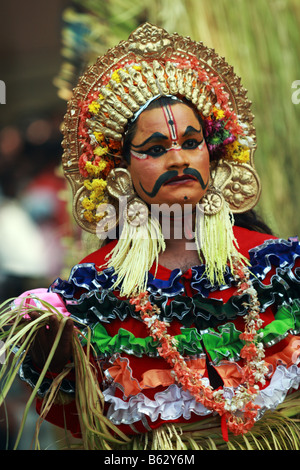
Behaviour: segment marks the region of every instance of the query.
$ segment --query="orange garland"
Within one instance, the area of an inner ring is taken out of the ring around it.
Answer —
[[[153,339],[159,341],[161,345],[158,349],[159,355],[165,359],[173,368],[172,373],[177,382],[181,384],[184,390],[188,390],[195,399],[213,412],[217,412],[222,418],[221,423],[224,440],[228,440],[227,428],[235,435],[246,433],[254,426],[259,406],[254,404],[254,399],[259,391],[258,382],[264,385],[265,381],[264,377],[267,371],[264,360],[264,351],[257,332],[263,322],[259,317],[260,310],[256,292],[251,283],[249,270],[242,265],[236,270],[235,277],[238,282],[238,294],[246,293],[250,294],[250,303],[245,305],[248,309],[248,313],[245,319],[245,331],[239,336],[246,343],[241,352],[241,357],[245,359],[245,365],[242,370],[243,383],[236,389],[233,397],[229,399],[224,396],[224,389],[220,387],[216,391],[210,386],[204,385],[198,372],[191,369],[187,366],[184,359],[177,350],[177,340],[167,332],[168,323],[159,320],[160,309],[149,301],[149,293],[145,292],[131,299],[130,302],[140,314],[142,319],[147,326]],[[243,416],[237,416],[237,411]]]

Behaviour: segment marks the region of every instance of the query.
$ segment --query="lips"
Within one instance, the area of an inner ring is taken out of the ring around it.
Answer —
[[[164,185],[168,185],[183,184],[187,182],[196,181],[197,181],[197,178],[195,176],[191,175],[183,175],[179,176],[176,176],[168,180]]]

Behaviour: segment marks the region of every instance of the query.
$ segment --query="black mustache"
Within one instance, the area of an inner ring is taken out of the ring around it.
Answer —
[[[140,184],[141,189],[143,190],[146,195],[152,198],[155,197],[162,185],[164,184],[171,179],[177,176],[178,176],[178,171],[174,170],[171,170],[166,172],[159,177],[155,183],[153,189],[149,192],[144,189],[141,183]],[[187,168],[183,170],[183,174],[187,175],[191,175],[195,177],[199,182],[203,190],[207,188],[208,184],[208,180],[206,184],[205,184],[201,175],[198,171],[198,170],[191,168]]]
[[[155,183],[153,188],[151,192],[147,192],[143,187],[141,183],[140,184],[141,188],[145,193],[147,196],[151,197],[151,198],[156,196],[157,192],[158,192],[162,185],[172,178],[173,178],[178,175],[178,171],[174,170],[170,171],[168,171],[160,176]]]
[[[201,175],[198,170],[191,168],[187,168],[183,170],[183,173],[189,175],[195,176],[199,182],[203,190],[207,188],[209,180],[208,178],[208,180],[206,184],[205,184]]]

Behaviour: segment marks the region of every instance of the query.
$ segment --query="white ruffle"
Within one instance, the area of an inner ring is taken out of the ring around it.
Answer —
[[[259,414],[258,415],[258,420],[268,410],[275,410],[284,400],[289,391],[296,390],[299,388],[300,382],[300,368],[295,364],[287,368],[283,365],[278,365],[273,375],[269,385],[265,389],[261,390],[259,394],[255,400],[255,404],[260,406]]]
[[[126,401],[114,396],[115,385],[110,387],[104,391],[105,401],[112,404],[109,408],[107,417],[115,424],[131,424],[140,421],[145,414],[153,423],[159,418],[166,421],[176,419],[182,416],[186,420],[191,419],[191,412],[204,417],[212,412],[195,400],[188,391],[183,390],[175,384],[171,384],[165,391],[156,393],[153,400],[149,399],[142,392]]]
[[[190,419],[192,413],[204,417],[213,413],[200,403],[199,404],[189,392],[184,390],[176,384],[172,384],[164,391],[156,393],[153,400],[148,398],[142,393],[137,394],[126,401],[115,396],[116,385],[114,383],[103,392],[105,401],[110,404],[107,416],[115,425],[126,424],[132,424],[143,420],[145,415],[154,423],[159,417],[165,421],[177,419],[181,417],[186,420]],[[258,420],[268,410],[275,410],[278,405],[283,402],[288,392],[299,387],[300,383],[300,368],[294,365],[287,369],[284,365],[277,366],[277,368],[268,386],[259,393],[254,402],[260,406]],[[227,399],[233,394],[233,388],[227,387],[226,391]]]

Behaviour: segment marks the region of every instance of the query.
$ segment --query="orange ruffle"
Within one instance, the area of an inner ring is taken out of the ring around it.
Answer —
[[[107,369],[107,372],[114,382],[120,386],[125,396],[134,396],[146,389],[160,387],[167,387],[175,382],[174,377],[172,374],[172,369],[148,369],[141,375],[142,380],[135,379],[128,358],[117,356],[111,367]],[[279,343],[282,345],[278,352],[275,348],[269,356],[272,349],[266,351],[266,356],[265,361],[271,372],[274,372],[279,364],[289,367],[293,364],[297,363],[300,355],[300,336],[289,335]],[[235,362],[226,361],[222,361],[216,368],[226,387],[236,387],[241,383],[242,377],[242,369],[240,365]],[[193,370],[197,370],[202,378],[206,374],[206,363],[205,358],[191,359],[186,360],[187,366]],[[143,362],[143,357],[139,359]]]
[[[280,363],[288,367],[298,362],[300,354],[300,336],[297,336],[290,334],[287,337],[280,341],[280,348],[277,352],[276,344],[271,350],[274,350],[273,354],[268,354],[269,350],[266,350],[266,355],[265,362],[271,366],[271,370],[274,372],[276,368]]]
[[[142,380],[137,380],[133,375],[128,359],[118,356],[111,367],[107,369],[107,372],[114,382],[120,386],[125,396],[131,396],[136,395],[143,390],[150,388],[155,388],[160,386],[167,387],[175,382],[171,369],[154,369],[146,370],[142,375]],[[217,368],[218,372],[223,380],[226,387],[235,387],[239,385],[241,381],[241,369],[238,364],[227,361],[223,361]],[[200,376],[204,376],[206,373],[206,363],[205,358],[200,358],[196,359],[190,359],[186,361],[188,367],[199,372]]]

